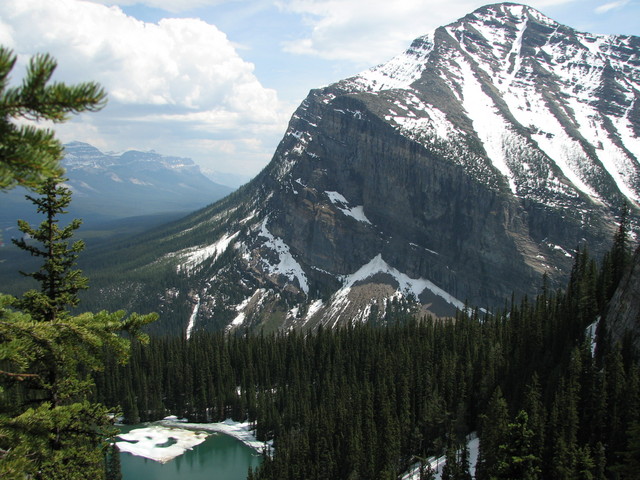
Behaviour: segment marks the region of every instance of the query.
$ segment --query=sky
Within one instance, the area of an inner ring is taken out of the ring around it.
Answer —
[[[106,152],[121,152],[132,149],[192,158],[205,170],[254,176],[267,164],[284,134],[291,115],[310,90],[343,79],[384,62],[407,49],[413,39],[451,22],[492,1],[454,0],[0,0],[0,45],[11,48],[19,57],[11,81],[20,82],[29,59],[36,53],[51,53],[59,63],[53,79],[71,84],[97,80],[108,92],[108,104],[101,112],[79,114],[65,124],[49,125],[63,142],[84,141]],[[591,33],[640,35],[640,0],[532,0],[527,3],[558,22]]]

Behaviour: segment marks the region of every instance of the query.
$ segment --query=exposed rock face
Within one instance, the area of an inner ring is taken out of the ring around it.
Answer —
[[[640,247],[636,252],[630,269],[621,281],[610,303],[606,316],[606,322],[609,327],[613,342],[621,341],[626,332],[633,332],[632,336],[635,347],[640,350],[640,303]]]
[[[231,326],[311,327],[321,323],[330,325],[382,315],[393,297],[413,295],[435,313],[445,313],[465,303],[494,309],[512,294],[534,293],[544,271],[558,283],[569,273],[574,248],[585,241],[596,254],[608,249],[618,207],[627,200],[636,219],[640,197],[640,39],[636,37],[589,35],[560,25],[527,6],[505,4],[488,6],[416,40],[404,54],[355,77],[311,92],[295,113],[271,163],[256,179],[234,196],[182,223],[183,232],[159,241],[166,254],[160,262],[173,270],[173,285],[184,284],[199,300],[195,328]],[[168,239],[180,237],[179,245]]]

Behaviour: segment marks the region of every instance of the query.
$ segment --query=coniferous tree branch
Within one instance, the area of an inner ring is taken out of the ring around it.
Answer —
[[[20,121],[35,122],[46,120],[58,123],[68,120],[70,115],[86,111],[96,112],[106,105],[106,92],[97,84],[92,81],[70,86],[57,82],[49,84],[57,65],[55,60],[48,54],[34,56],[30,60],[25,77],[19,87],[9,87],[11,70],[15,67],[17,56],[9,49],[0,46],[0,190],[12,188],[19,185],[29,188],[36,188],[46,178],[62,175],[60,163],[64,149],[51,130],[39,128],[31,124],[19,124]]]

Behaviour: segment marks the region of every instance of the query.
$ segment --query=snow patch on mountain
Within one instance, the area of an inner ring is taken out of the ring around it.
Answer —
[[[508,71],[507,72],[508,76],[506,80],[506,85],[512,85],[517,76],[522,64],[522,58],[521,54],[524,34],[528,24],[528,19],[525,19],[519,26],[515,41],[513,43],[509,52],[505,58],[509,63]]]
[[[345,304],[348,303],[348,294],[357,282],[361,282],[379,273],[387,274],[394,278],[399,284],[397,293],[405,295],[412,295],[417,299],[425,289],[430,291],[458,309],[464,309],[464,303],[457,299],[428,280],[423,278],[414,279],[392,267],[383,259],[381,254],[377,254],[371,261],[364,265],[353,274],[342,277],[343,287],[335,293],[331,302],[334,313],[344,309]]]
[[[235,307],[238,314],[227,327],[227,331],[239,327],[245,323],[247,316],[247,310],[255,311],[259,308],[265,298],[266,290],[261,288],[254,291],[252,295],[248,297]]]
[[[350,207],[348,202],[344,196],[337,192],[333,191],[325,191],[325,193],[328,197],[331,202],[345,215],[349,216],[359,221],[368,224],[372,224],[368,219],[364,213],[364,207],[361,205],[353,207]]]
[[[451,121],[447,118],[446,114],[439,109],[422,101],[414,92],[408,90],[403,93],[402,101],[396,100],[393,104],[403,111],[401,113],[391,110],[385,117],[386,121],[395,123],[402,134],[408,137],[419,141],[431,137],[436,137],[442,140],[446,140],[451,136],[459,131]]]
[[[506,162],[503,147],[504,137],[510,134],[509,125],[506,121],[497,111],[493,100],[484,92],[471,67],[468,62],[462,60],[458,63],[461,70],[463,85],[463,105],[473,123],[474,128],[483,144],[489,158],[493,164],[507,180],[511,191],[515,194],[517,190],[515,179]]]
[[[324,303],[321,299],[317,299],[308,306],[307,312],[305,316],[305,321],[307,321],[311,319],[317,313],[321,310],[324,305]]]
[[[152,186],[153,184],[139,179],[134,177],[130,177],[129,180],[132,183],[136,185],[145,186]]]
[[[600,115],[594,108],[575,99],[569,99],[569,104],[575,113],[577,122],[581,125],[581,132],[591,144],[595,146],[597,155],[604,167],[616,184],[619,190],[629,199],[636,202],[640,202],[640,196],[632,190],[633,183],[638,177],[638,169],[637,162],[634,169],[634,162],[623,149],[616,145],[608,133]],[[618,132],[625,131],[627,126],[618,121],[619,127]],[[634,138],[624,144],[633,148]],[[640,153],[640,144],[637,149]]]
[[[295,259],[291,253],[288,245],[280,238],[273,236],[268,230],[266,225],[269,218],[265,218],[262,224],[258,235],[266,239],[264,246],[275,252],[278,256],[279,260],[277,264],[271,264],[267,259],[262,258],[263,265],[268,273],[273,274],[279,274],[285,276],[291,282],[297,280],[299,287],[306,294],[310,293],[306,274],[299,263]]]
[[[200,303],[200,298],[197,294],[196,296],[197,302],[193,309],[192,313],[190,316],[188,324],[186,331],[186,339],[189,340],[193,329],[195,325],[195,323],[200,306],[201,302]]]
[[[541,93],[537,91],[534,85],[522,85],[516,89],[509,88],[501,93],[509,108],[510,112],[520,124],[531,129],[531,138],[536,141],[538,146],[559,168],[562,173],[576,188],[596,201],[600,203],[600,198],[597,192],[587,183],[592,163],[588,161],[587,156],[581,144],[575,138],[570,137],[561,123],[550,109]]]
[[[236,232],[232,234],[225,234],[217,241],[210,245],[188,249],[177,254],[184,259],[184,263],[178,266],[177,270],[178,273],[183,270],[188,273],[205,261],[212,258],[214,262],[220,255],[226,251],[232,241],[238,236],[240,232]]]
[[[428,58],[433,50],[434,44],[434,33],[432,32],[415,41],[411,48],[406,52],[395,57],[386,63],[365,71],[348,81],[352,85],[362,90],[374,92],[389,89],[403,89],[407,88],[415,81],[420,78],[423,72],[426,67]]]

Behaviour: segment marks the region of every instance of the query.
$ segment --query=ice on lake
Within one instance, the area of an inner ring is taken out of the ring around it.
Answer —
[[[173,427],[156,425],[132,430],[130,432],[118,435],[119,440],[116,444],[120,451],[147,458],[164,464],[205,441],[209,434],[201,431],[196,431]]]

